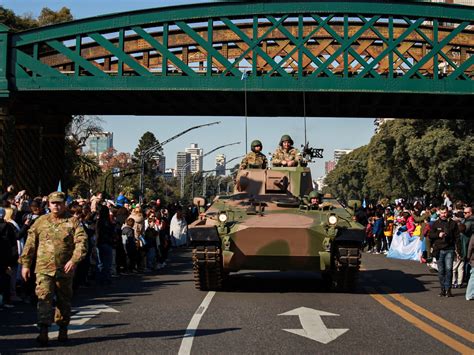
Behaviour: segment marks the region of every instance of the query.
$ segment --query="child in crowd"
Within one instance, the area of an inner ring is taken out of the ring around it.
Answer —
[[[137,266],[137,259],[138,253],[134,234],[134,230],[133,228],[136,221],[132,218],[128,218],[125,224],[122,229],[122,241],[127,257],[127,266],[129,272],[135,271]]]
[[[393,237],[394,221],[394,216],[390,209],[391,208],[387,208],[385,212],[384,234],[384,235],[387,241],[388,247],[389,250],[391,243]]]

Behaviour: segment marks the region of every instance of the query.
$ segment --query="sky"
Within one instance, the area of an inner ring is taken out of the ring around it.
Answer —
[[[114,133],[114,147],[120,152],[133,153],[141,136],[147,131],[153,132],[159,141],[163,141],[193,126],[221,120],[220,124],[192,131],[174,140],[163,147],[167,162],[166,168],[175,168],[177,152],[182,151],[192,143],[196,143],[203,148],[205,153],[221,145],[238,142],[242,144],[226,147],[204,159],[204,170],[212,170],[215,166],[215,154],[225,154],[228,160],[245,154],[245,117],[200,117],[126,116],[101,116],[103,129]],[[307,138],[311,146],[324,149],[324,158],[310,165],[314,179],[324,174],[324,161],[332,160],[334,149],[353,149],[368,143],[374,132],[373,118],[324,118],[308,117],[307,122]],[[172,5],[195,3],[212,2],[212,0],[106,0],[0,0],[0,5],[13,10],[17,15],[30,14],[36,17],[44,6],[56,11],[65,6],[70,9],[75,19],[85,18],[113,13]],[[270,117],[266,118],[248,117],[248,145],[256,138],[263,142],[263,152],[267,154],[274,151],[282,135],[289,134],[295,142],[295,147],[299,148],[304,142],[304,119],[300,117]]]

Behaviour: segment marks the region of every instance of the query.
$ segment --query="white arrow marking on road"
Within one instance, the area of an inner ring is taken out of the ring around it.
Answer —
[[[88,326],[84,324],[89,321],[93,318],[101,313],[118,313],[120,312],[104,304],[99,305],[92,305],[80,307],[73,310],[73,313],[78,312],[71,316],[70,326],[69,324],[68,329],[68,333],[71,334],[78,333],[89,330],[96,329],[98,326]],[[58,336],[58,329],[57,325],[53,325],[49,333],[49,337],[53,338]]]
[[[350,329],[328,329],[322,320],[321,316],[339,316],[338,314],[334,314],[305,307],[301,307],[278,315],[288,316],[295,315],[299,316],[303,329],[282,329],[285,331],[295,334],[326,344],[334,340],[349,330]]]

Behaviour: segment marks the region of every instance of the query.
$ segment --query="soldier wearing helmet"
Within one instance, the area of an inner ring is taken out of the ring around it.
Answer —
[[[319,193],[315,190],[314,190],[310,192],[308,196],[310,208],[311,209],[317,210],[319,207],[320,201],[321,203]]]
[[[289,135],[283,135],[280,140],[279,146],[274,153],[272,158],[272,162],[273,166],[286,166],[291,167],[296,166],[300,163],[301,159],[301,155],[297,149],[293,147],[294,142]]]
[[[241,170],[250,168],[253,169],[266,169],[267,165],[267,159],[265,155],[261,153],[262,149],[262,144],[260,140],[254,140],[251,144],[251,151],[245,156],[241,162],[240,167]]]

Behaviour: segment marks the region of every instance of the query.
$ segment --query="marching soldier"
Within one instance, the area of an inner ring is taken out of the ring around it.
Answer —
[[[273,166],[286,166],[291,167],[296,166],[300,163],[301,159],[301,155],[297,149],[293,147],[294,142],[289,135],[282,135],[279,145],[272,157],[272,162]]]
[[[50,214],[39,217],[29,230],[27,240],[20,261],[22,267],[22,276],[26,282],[30,277],[32,264],[36,257],[36,294],[38,298],[38,323],[40,331],[37,341],[43,346],[48,345],[48,327],[52,324],[53,314],[53,299],[56,295],[56,307],[54,319],[59,328],[58,340],[64,342],[68,340],[67,333],[67,327],[70,321],[71,313],[72,284],[75,269],[77,265],[85,256],[87,252],[87,236],[79,221],[67,213],[65,201],[65,194],[61,192],[53,192],[48,196]]]
[[[265,155],[261,153],[262,149],[262,143],[258,140],[254,140],[251,144],[251,151],[243,159],[240,165],[241,170],[249,168],[258,169],[266,169],[267,165],[267,159]]]

